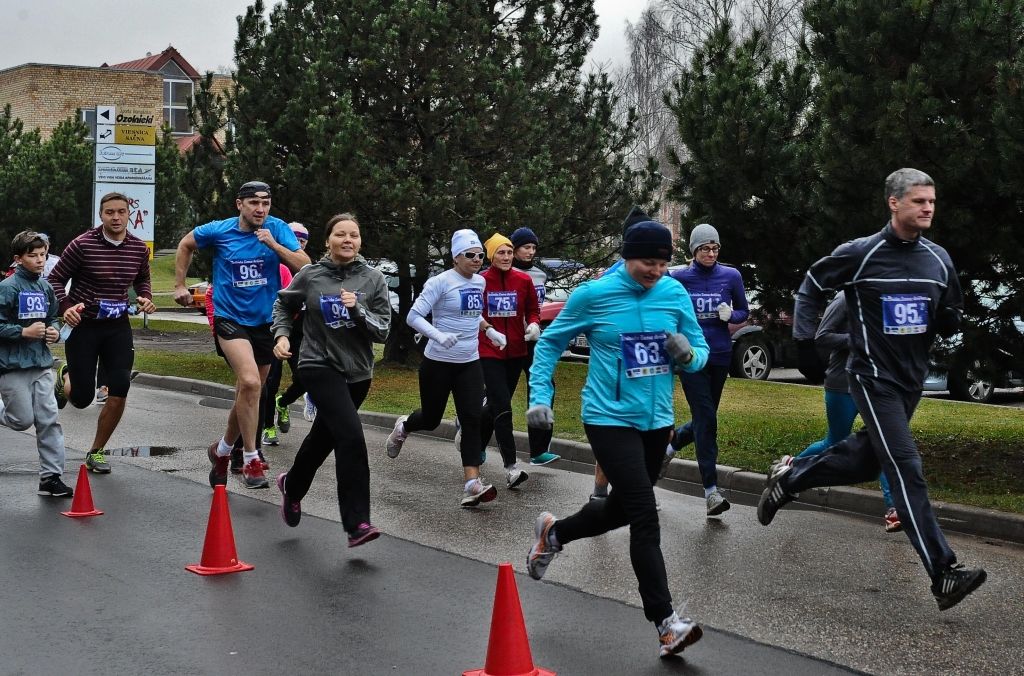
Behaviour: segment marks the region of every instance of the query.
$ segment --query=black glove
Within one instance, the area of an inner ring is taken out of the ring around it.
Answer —
[[[798,369],[804,377],[808,379],[811,383],[819,383],[824,380],[825,372],[825,368],[820,358],[813,339],[796,340],[798,363]]]
[[[958,332],[960,328],[961,319],[959,311],[953,307],[947,306],[939,309],[936,314],[934,323],[936,331],[942,337],[947,338]]]

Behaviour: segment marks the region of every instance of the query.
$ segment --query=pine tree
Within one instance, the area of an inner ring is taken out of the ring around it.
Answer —
[[[274,210],[284,218],[320,226],[335,211],[355,210],[364,226],[363,255],[390,259],[398,263],[399,316],[404,317],[432,266],[439,262],[454,230],[470,226],[483,238],[524,225],[535,228],[547,254],[560,257],[607,256],[606,238],[615,234],[631,202],[649,196],[651,175],[632,172],[621,159],[632,130],[613,123],[611,83],[601,74],[585,79],[580,72],[597,29],[592,2],[483,3],[473,0],[326,0],[278,4],[265,22],[260,1],[240,20],[236,52],[235,116],[238,148],[229,157],[229,174],[234,182],[258,178],[274,185]],[[414,349],[403,321],[395,321],[385,356],[403,362]]]

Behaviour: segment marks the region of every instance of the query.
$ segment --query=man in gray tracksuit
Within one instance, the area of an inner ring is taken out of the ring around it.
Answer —
[[[956,605],[986,580],[985,570],[954,566],[957,558],[946,542],[929,501],[921,460],[909,423],[921,396],[921,387],[928,370],[928,353],[936,333],[947,337],[958,330],[963,300],[956,272],[946,250],[921,236],[930,228],[935,206],[934,181],[926,174],[914,169],[899,169],[886,179],[885,195],[892,218],[880,233],[845,243],[810,267],[796,297],[793,334],[803,352],[812,347],[819,312],[832,292],[840,289],[845,295],[850,325],[850,391],[866,427],[819,455],[794,459],[792,464],[774,464],[758,506],[758,521],[767,526],[780,508],[803,490],[815,487],[856,484],[874,479],[881,469],[889,481],[900,521],[932,580],[931,589],[941,611]]]

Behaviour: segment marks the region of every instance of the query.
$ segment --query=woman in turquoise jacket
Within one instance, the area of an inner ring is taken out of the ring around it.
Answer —
[[[535,522],[535,542],[526,562],[530,576],[540,580],[553,557],[570,541],[599,535],[623,526],[630,526],[630,554],[645,614],[658,628],[662,657],[679,652],[702,636],[700,625],[674,612],[660,545],[660,529],[653,487],[659,473],[663,451],[673,427],[674,370],[699,371],[707,361],[709,350],[684,288],[664,275],[672,253],[671,233],[660,223],[647,221],[631,226],[624,237],[622,252],[625,265],[599,279],[582,285],[570,297],[556,320],[544,331],[536,348],[530,376],[530,407],[526,413],[530,426],[549,427],[553,424],[551,380],[556,363],[571,338],[583,332],[592,346],[587,379],[582,394],[582,421],[594,455],[614,488],[606,500],[589,501],[578,513],[561,520],[544,511]]]

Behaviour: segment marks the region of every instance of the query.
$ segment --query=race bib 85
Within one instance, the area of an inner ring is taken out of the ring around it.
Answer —
[[[463,316],[481,316],[483,308],[483,294],[481,290],[473,288],[464,288],[460,290],[460,314]]]

